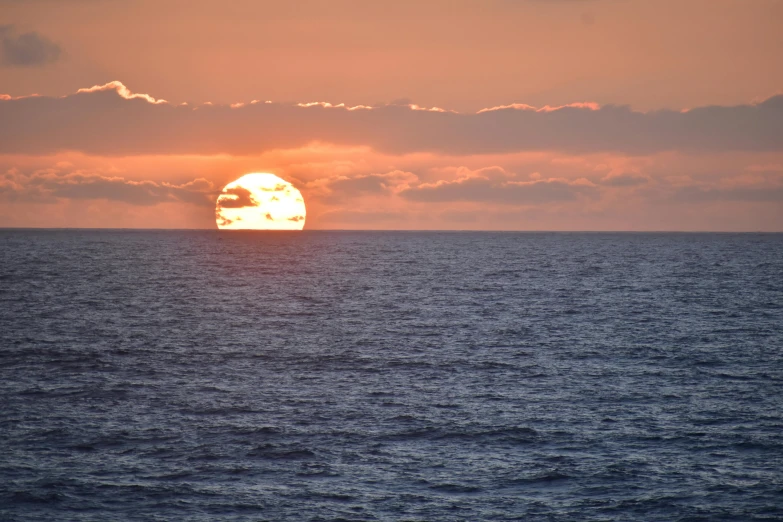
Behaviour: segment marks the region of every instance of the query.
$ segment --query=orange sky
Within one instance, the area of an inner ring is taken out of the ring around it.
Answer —
[[[783,230],[783,95],[783,2],[774,0],[513,0],[401,2],[231,1],[0,0],[0,226],[214,228],[214,199],[224,184],[248,172],[269,171],[290,180],[302,191],[308,206],[307,228],[579,230]],[[306,106],[316,100],[344,107]]]

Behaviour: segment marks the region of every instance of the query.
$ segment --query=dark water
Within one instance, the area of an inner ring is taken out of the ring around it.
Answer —
[[[783,520],[783,235],[663,234],[339,233],[263,233],[5,230],[0,239],[0,520]]]

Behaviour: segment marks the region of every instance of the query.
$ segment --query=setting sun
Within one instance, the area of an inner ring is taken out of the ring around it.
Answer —
[[[166,0],[0,0],[0,485],[0,520],[492,520],[783,520],[783,107],[783,0]]]
[[[304,226],[306,210],[302,194],[292,184],[273,174],[267,173],[251,173],[243,176],[224,187],[216,202],[216,222],[219,229],[292,230],[301,230]]]

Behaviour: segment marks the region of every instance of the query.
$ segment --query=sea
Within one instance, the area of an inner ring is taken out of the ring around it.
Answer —
[[[705,521],[783,520],[783,234],[262,231],[0,230],[0,521],[507,521],[616,520]]]

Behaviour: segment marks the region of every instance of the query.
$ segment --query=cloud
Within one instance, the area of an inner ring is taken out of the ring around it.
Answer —
[[[118,81],[114,81],[103,85],[98,85],[88,88],[82,88],[77,90],[77,94],[84,93],[90,93],[108,91],[114,91],[117,95],[126,100],[139,99],[144,100],[152,104],[162,104],[169,103],[165,100],[155,98],[146,94],[132,93],[125,85]]]
[[[248,189],[239,186],[236,187],[225,189],[216,202],[220,208],[237,208],[254,207],[259,206],[259,203],[253,199],[252,194]]]
[[[435,183],[423,184],[403,190],[399,195],[409,200],[427,202],[475,202],[514,205],[530,205],[555,202],[571,201],[581,197],[593,197],[598,195],[596,186],[585,178],[572,181],[561,179],[542,179],[527,181],[517,181],[498,168],[490,168],[477,171],[454,181],[439,181]]]
[[[360,224],[405,223],[410,217],[410,212],[388,211],[369,211],[355,210],[335,209],[327,212],[320,216],[321,223],[331,225],[340,225],[360,223]]]
[[[0,25],[0,65],[11,67],[20,67],[43,66],[57,61],[61,56],[62,52],[60,46],[43,36],[35,32],[30,32],[18,34],[11,25]]]
[[[285,184],[278,184],[274,186],[276,187],[271,188],[265,187],[260,187],[260,190],[266,192],[279,192],[284,191],[289,187]]]
[[[727,154],[695,157],[667,154],[656,157],[569,156],[481,157],[355,157],[350,165],[344,164],[345,149],[334,151],[334,165],[320,157],[308,157],[306,151],[288,152],[278,167],[268,156],[237,159],[159,156],[138,158],[90,157],[74,153],[46,157],[0,156],[0,221],[7,226],[150,226],[211,228],[219,217],[212,212],[221,187],[242,173],[265,168],[297,183],[307,203],[308,228],[469,229],[637,229],[654,230],[711,229],[734,230],[780,230],[783,205],[783,154]],[[288,161],[302,162],[287,170]],[[398,165],[399,170],[382,171]]]
[[[603,185],[615,187],[630,187],[642,185],[649,183],[650,181],[649,177],[641,174],[633,173],[620,173],[618,174],[610,174],[604,177],[600,180]]]
[[[708,202],[714,201],[725,202],[775,203],[783,204],[783,183],[776,186],[743,186],[725,187],[703,186],[696,185],[681,187],[675,192],[674,197],[677,201],[689,203]]]
[[[92,173],[73,172],[65,173],[52,169],[39,170],[29,174],[19,173],[13,169],[0,176],[0,200],[19,202],[55,202],[59,199],[84,200],[98,199],[122,202],[139,206],[149,206],[165,202],[181,202],[205,206],[212,206],[214,193],[211,181],[201,178],[180,185],[146,180],[138,181]]]
[[[228,105],[178,106],[144,94],[134,94],[118,81],[63,97],[0,98],[0,153],[44,154],[67,150],[104,155],[154,154],[247,155],[278,149],[291,149],[318,142],[347,146],[365,146],[382,153],[399,154],[422,152],[453,155],[503,154],[530,151],[554,151],[572,154],[609,153],[640,155],[671,151],[702,153],[730,151],[783,151],[783,94],[759,103],[728,107],[710,106],[684,111],[662,110],[642,113],[623,106],[576,104],[534,110],[518,104],[470,114],[413,109],[410,105],[383,105],[355,111],[345,107],[302,104],[259,103],[233,108]]]
[[[409,171],[395,170],[386,173],[356,174],[349,176],[342,175],[317,179],[308,183],[306,187],[308,194],[327,203],[336,204],[358,200],[367,197],[392,195],[418,182],[418,177]]]
[[[595,111],[600,110],[601,106],[599,104],[592,102],[577,102],[559,106],[551,106],[547,105],[539,108],[527,104],[515,103],[487,108],[479,110],[476,114],[481,114],[486,112],[490,112],[509,109],[530,111],[537,112],[552,112],[567,108],[587,109]]]
[[[228,219],[217,212],[216,212],[215,216],[216,218],[216,222],[217,222],[219,226],[226,226],[232,224],[235,220]]]
[[[330,181],[329,186],[330,190],[345,195],[353,195],[377,193],[382,193],[388,190],[388,186],[386,182],[388,176],[381,174],[371,174],[369,175],[359,176],[351,178],[342,178]]]

